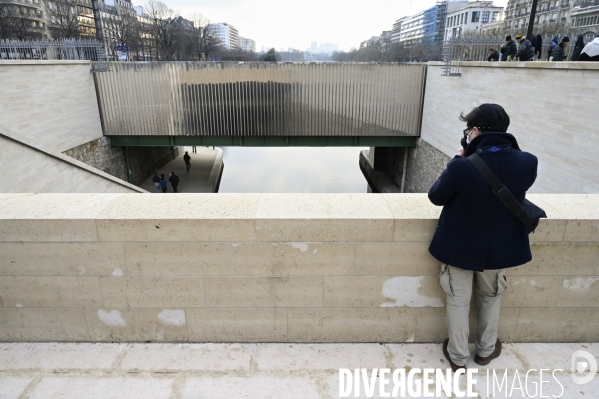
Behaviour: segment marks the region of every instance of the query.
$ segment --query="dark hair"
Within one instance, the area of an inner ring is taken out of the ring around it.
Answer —
[[[510,119],[504,108],[497,104],[483,104],[471,110],[468,114],[460,113],[460,120],[466,123],[468,128],[477,127],[483,132],[507,132],[510,123]]]
[[[161,177],[164,178],[164,174],[161,174]]]
[[[496,50],[492,48],[487,50],[490,51],[494,52]]]

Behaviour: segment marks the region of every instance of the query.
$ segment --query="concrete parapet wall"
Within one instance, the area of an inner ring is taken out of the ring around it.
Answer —
[[[39,147],[49,151],[62,152],[99,138],[103,135],[93,75],[90,71],[90,61],[0,61],[0,85],[2,92],[0,99],[0,119],[2,126],[22,135],[33,141]]]
[[[536,155],[539,159],[538,179],[530,191],[537,193],[599,193],[599,179],[596,172],[599,168],[596,117],[597,111],[596,102],[599,85],[599,64],[590,62],[464,62],[461,66],[462,77],[442,77],[442,63],[429,63],[423,114],[421,138],[448,156],[453,157],[459,148],[465,124],[459,120],[460,112],[468,113],[474,106],[484,103],[496,103],[502,105],[510,116],[511,124],[508,131],[516,136],[522,149]],[[443,168],[430,171],[436,177],[442,172]],[[431,176],[419,179],[429,182]]]
[[[295,195],[285,194],[174,195],[146,196],[123,194],[0,194],[0,341],[333,342],[437,342],[445,339],[445,296],[437,282],[439,264],[427,251],[440,211],[422,194]],[[530,195],[531,199],[545,209],[549,216],[532,236],[534,262],[508,271],[509,288],[504,295],[499,336],[506,341],[534,342],[599,341],[599,195]]]

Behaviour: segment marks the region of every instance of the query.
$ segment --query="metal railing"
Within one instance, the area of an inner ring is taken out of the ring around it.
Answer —
[[[101,42],[95,40],[69,39],[59,40],[0,40],[0,60],[85,60],[94,61],[92,68],[92,72],[102,72],[107,70],[107,61],[104,46]]]
[[[487,37],[478,36],[466,38],[454,38],[449,40],[444,43],[442,56],[444,63],[443,71],[445,76],[461,76],[461,63],[465,61],[487,61],[488,57],[488,50],[492,48],[500,52],[500,48],[505,42],[504,37]],[[546,35],[542,37],[541,55],[538,61],[548,61],[551,42],[555,36],[550,35]],[[571,41],[575,40],[580,31],[575,31],[567,34],[558,36],[558,41],[564,36],[569,36]],[[573,43],[566,48],[566,55],[570,58],[574,48]]]

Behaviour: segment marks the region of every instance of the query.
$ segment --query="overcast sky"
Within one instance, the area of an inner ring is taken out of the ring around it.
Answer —
[[[278,49],[291,47],[303,50],[309,48],[312,41],[320,43],[331,43],[339,45],[340,50],[347,50],[351,47],[358,47],[360,42],[391,28],[395,20],[432,6],[437,2],[434,0],[258,0],[161,0],[185,17],[197,11],[213,22],[226,22],[237,28],[240,36],[256,40],[257,52],[264,46]],[[505,7],[507,0],[496,0],[495,4]],[[144,5],[146,0],[133,0],[134,5]]]

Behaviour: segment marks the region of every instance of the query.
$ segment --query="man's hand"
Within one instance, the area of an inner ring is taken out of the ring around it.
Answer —
[[[460,148],[457,153],[458,156],[463,157],[464,157],[464,154],[465,152],[463,148]]]

